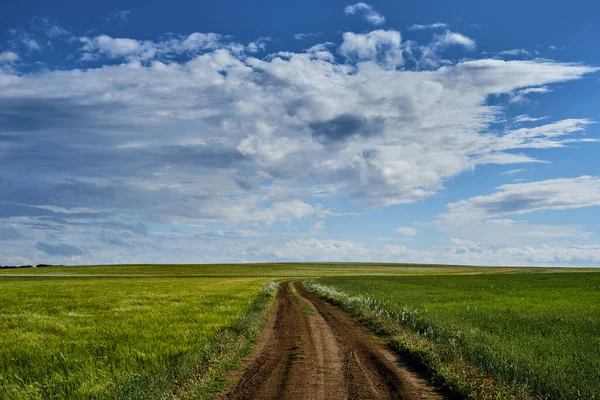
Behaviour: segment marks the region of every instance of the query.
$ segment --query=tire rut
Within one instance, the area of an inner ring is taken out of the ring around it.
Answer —
[[[277,301],[275,317],[261,337],[261,342],[254,357],[243,371],[237,383],[225,398],[233,400],[267,399],[330,400],[387,399],[424,400],[445,399],[426,380],[411,370],[409,365],[376,340],[370,332],[338,308],[322,300],[304,288],[300,282],[289,283],[283,282]]]

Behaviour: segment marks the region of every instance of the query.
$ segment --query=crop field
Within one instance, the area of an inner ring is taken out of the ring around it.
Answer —
[[[0,276],[92,276],[101,277],[120,276],[124,277],[149,276],[172,277],[253,277],[276,278],[295,278],[325,276],[382,275],[392,275],[479,274],[522,272],[557,272],[565,269],[555,268],[488,267],[406,264],[348,263],[269,263],[263,264],[167,265],[107,265],[30,268],[20,268],[0,270]],[[586,271],[586,269],[568,269],[572,271]]]
[[[230,326],[255,338],[261,326],[259,322],[266,305],[266,301],[250,304],[260,298],[265,280],[258,278],[76,278],[0,278],[0,399],[96,398],[150,398],[175,393],[183,398],[186,391],[198,390],[203,382],[192,382],[199,375],[198,366],[214,368],[216,373],[227,366],[216,364],[231,363],[248,349],[249,343],[242,343],[239,335],[228,335],[224,328]]]
[[[532,393],[550,399],[595,399],[600,388],[600,349],[600,275],[592,270],[558,269],[325,263],[319,264],[181,265],[129,265],[31,268],[0,270],[0,399],[94,398],[111,399],[205,399],[228,385],[226,372],[237,367],[240,357],[249,354],[275,305],[276,280],[308,280],[310,289],[336,303],[386,338],[393,349],[413,355],[439,381],[464,398],[506,398],[515,394],[524,399]]]
[[[436,374],[438,379],[465,397],[478,398],[508,398],[514,395],[521,398],[558,399],[599,399],[600,392],[600,274],[596,273],[524,273],[505,275],[383,277],[328,277],[311,284],[311,288],[322,296],[333,301],[374,329],[388,340],[391,346],[417,359]]]

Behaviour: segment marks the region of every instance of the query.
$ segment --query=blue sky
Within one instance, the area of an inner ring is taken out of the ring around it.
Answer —
[[[594,2],[453,2],[428,1],[411,4],[393,1],[366,2],[186,1],[125,2],[26,1],[3,5],[0,17],[0,264],[51,263],[65,264],[175,262],[316,261],[366,261],[501,265],[600,266],[600,163],[596,160],[600,145],[600,53],[598,45],[600,6]]]

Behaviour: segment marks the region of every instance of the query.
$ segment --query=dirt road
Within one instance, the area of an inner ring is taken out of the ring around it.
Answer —
[[[320,299],[308,291],[298,282],[294,282],[293,289],[287,282],[282,284],[274,318],[263,334],[254,356],[245,369],[240,372],[239,380],[225,398],[233,400],[250,399],[338,400],[349,399],[440,399],[444,398],[404,362],[374,339],[371,333],[338,308]]]

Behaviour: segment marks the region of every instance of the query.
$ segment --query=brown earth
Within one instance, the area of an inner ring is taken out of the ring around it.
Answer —
[[[250,399],[338,400],[347,399],[443,399],[444,397],[421,376],[411,368],[409,364],[376,340],[372,334],[340,309],[322,300],[305,289],[300,282],[293,282],[294,289],[286,281],[281,287],[274,316],[262,335],[254,355],[243,370],[239,372],[237,381],[225,398],[233,400]]]

